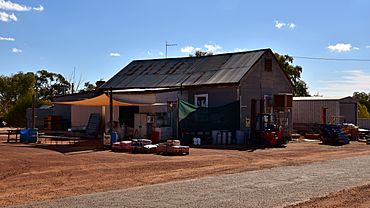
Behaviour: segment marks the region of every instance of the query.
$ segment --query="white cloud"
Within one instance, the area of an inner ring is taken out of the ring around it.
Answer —
[[[33,8],[29,6],[23,5],[16,3],[12,3],[14,2],[4,0],[0,0],[0,9],[9,11],[13,11],[20,12],[29,11],[33,10],[41,12],[44,11],[44,7],[41,5],[40,5],[37,7],[33,7]]]
[[[112,57],[119,57],[122,55],[119,53],[115,52],[111,52],[110,55]]]
[[[369,45],[367,46],[366,47],[366,48],[370,48],[370,45]]]
[[[197,51],[202,51],[209,52],[214,54],[222,52],[221,51],[222,47],[218,45],[213,43],[209,43],[204,45],[205,50],[202,50],[204,49],[200,47],[188,46],[181,48],[180,50],[182,53],[191,54],[195,53]]]
[[[353,47],[353,50],[360,50],[360,48],[358,47]]]
[[[147,55],[151,56],[153,54],[149,51],[147,51]]]
[[[240,52],[247,51],[247,49],[245,48],[236,48],[231,52]]]
[[[222,48],[222,47],[216,44],[205,44],[204,46],[207,50],[207,52],[210,52],[214,54],[220,52],[220,51]]]
[[[353,92],[360,91],[366,92],[370,92],[370,87],[369,83],[370,77],[370,73],[362,70],[347,70],[349,71],[345,71],[341,72],[341,75],[334,80],[323,80],[319,81],[319,87],[320,88],[316,89],[326,96],[348,96],[353,94]]]
[[[22,50],[17,48],[13,48],[10,50],[14,53],[22,53]]]
[[[297,26],[293,23],[289,23],[287,24],[289,28],[293,29]]]
[[[34,7],[33,10],[41,12],[44,11],[44,7],[41,5],[38,6],[40,7]]]
[[[192,46],[187,46],[185,47],[184,47],[180,49],[182,53],[185,53],[190,54],[194,52],[195,48]]]
[[[32,8],[24,5],[23,5],[11,2],[11,1],[0,0],[0,9],[11,11],[30,11],[31,9]]]
[[[9,14],[5,12],[0,12],[0,21],[7,22],[13,21],[16,22],[18,20],[14,13],[10,14]]]
[[[289,29],[293,29],[297,26],[296,25],[295,23],[287,23],[281,22],[277,20],[273,21],[275,22],[275,27],[278,29],[282,29],[286,27],[291,28]]]
[[[280,22],[277,20],[275,20],[275,27],[279,29],[280,29],[286,26],[286,23]]]
[[[329,45],[327,48],[332,52],[337,52],[339,53],[344,52],[348,52],[352,50],[353,48],[351,44],[339,43],[335,44],[337,45]]]
[[[159,56],[164,56],[164,53],[163,52],[159,52]]]
[[[15,41],[15,38],[5,37],[1,37],[0,35],[0,41]]]

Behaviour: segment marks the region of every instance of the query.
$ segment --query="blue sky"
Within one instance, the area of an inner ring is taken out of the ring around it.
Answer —
[[[363,0],[291,1],[286,0],[276,1],[212,0],[186,0],[181,1],[169,0],[137,0],[133,1],[113,0],[65,0],[61,1],[33,0],[0,0],[0,74],[7,75],[21,71],[34,71],[45,69],[62,74],[69,79],[75,68],[77,80],[94,82],[100,79],[107,80],[134,59],[164,58],[166,40],[178,46],[168,47],[168,57],[186,56],[197,48],[218,53],[269,48],[276,52],[293,56],[301,56],[346,59],[370,59],[370,1]],[[293,63],[303,67],[302,79],[308,84],[310,93],[328,96],[346,96],[358,91],[370,92],[370,61],[327,61],[296,58]]]

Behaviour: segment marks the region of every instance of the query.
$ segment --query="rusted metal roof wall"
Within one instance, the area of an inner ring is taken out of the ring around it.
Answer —
[[[107,89],[111,88],[116,89],[139,88],[173,87],[202,85],[215,84],[229,84],[238,83],[241,79],[251,68],[265,52],[270,51],[269,49],[237,53],[232,53],[200,57],[194,57],[163,59],[147,60],[138,60],[132,62],[124,68],[100,88],[103,89]]]

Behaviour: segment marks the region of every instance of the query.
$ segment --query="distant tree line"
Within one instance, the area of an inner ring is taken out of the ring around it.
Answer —
[[[77,92],[76,88],[73,89],[74,86],[63,75],[45,70],[40,70],[35,73],[29,72],[25,73],[21,72],[8,76],[0,75],[0,120],[3,120],[11,126],[24,126],[26,122],[26,109],[32,107],[32,101],[34,94],[37,99],[36,106],[47,105],[51,105],[51,99],[55,96],[69,94],[73,92]],[[95,90],[96,86],[88,82],[86,82],[83,89],[80,89],[79,92]]]

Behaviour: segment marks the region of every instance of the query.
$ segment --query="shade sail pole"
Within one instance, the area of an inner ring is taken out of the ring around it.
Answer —
[[[102,141],[102,146],[104,146],[104,142],[105,130],[105,122],[106,106],[101,106],[101,112],[100,121],[101,119],[100,129]]]
[[[109,102],[110,118],[110,133],[112,136],[113,130],[113,92],[112,88],[110,88],[109,93]]]
[[[180,135],[179,124],[179,111],[180,99],[178,96],[177,101],[177,112],[176,125],[176,129],[177,131],[176,134],[178,140]]]

